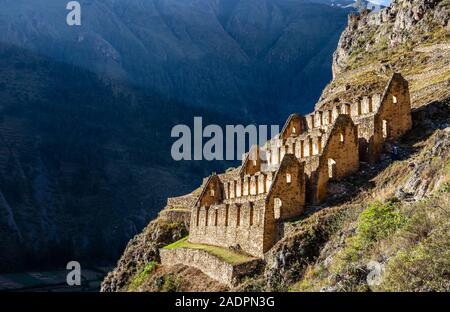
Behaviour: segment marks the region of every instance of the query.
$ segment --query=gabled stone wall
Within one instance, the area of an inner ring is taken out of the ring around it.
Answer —
[[[315,177],[317,179],[314,184],[316,188],[314,194],[313,202],[318,203],[324,199],[327,193],[327,187],[328,181],[333,180],[338,181],[355,172],[359,169],[358,135],[357,130],[351,118],[347,115],[340,115],[336,120],[333,129],[328,137],[324,150],[319,159],[319,165]]]
[[[400,74],[394,74],[385,89],[383,95],[376,94],[364,97],[355,103],[338,103],[330,110],[318,110],[304,117],[294,113],[289,117],[280,135],[270,140],[261,148],[255,147],[247,154],[237,175],[213,175],[206,180],[204,188],[192,210],[191,219],[190,241],[226,247],[239,247],[245,252],[260,257],[279,239],[278,223],[284,220],[301,216],[306,202],[317,204],[325,198],[329,181],[334,180],[338,181],[358,170],[360,160],[369,161],[376,161],[386,142],[394,142],[411,128],[411,107],[408,83]]]
[[[227,247],[232,247],[239,248],[248,253],[257,256],[263,256],[264,217],[265,209],[265,199],[261,199],[253,202],[245,202],[241,204],[224,204],[214,205],[207,207],[194,207],[192,214],[189,241],[193,243],[199,243]]]

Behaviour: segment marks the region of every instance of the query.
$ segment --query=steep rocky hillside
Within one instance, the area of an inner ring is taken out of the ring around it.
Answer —
[[[334,79],[323,91],[321,99],[317,104],[318,108],[331,105],[337,102],[352,102],[369,91],[381,91],[385,82],[393,72],[401,72],[410,83],[410,88],[413,107],[418,107],[435,100],[441,100],[450,97],[450,39],[449,32],[450,2],[446,0],[419,0],[415,1],[393,1],[391,6],[378,13],[355,15],[349,17],[349,24],[342,34],[333,58],[333,67]]]
[[[318,107],[335,105],[340,102],[352,101],[363,95],[381,90],[389,74],[395,71],[404,71],[411,82],[413,106],[413,130],[402,138],[399,144],[399,155],[383,154],[376,164],[361,163],[360,171],[334,186],[340,191],[330,196],[319,206],[309,206],[301,219],[285,224],[285,236],[266,254],[264,271],[260,275],[249,278],[231,290],[240,291],[414,291],[450,291],[450,117],[448,29],[449,1],[419,1],[397,0],[388,8],[379,13],[352,17],[349,25],[342,35],[334,59],[334,79],[325,89]],[[107,276],[102,286],[102,291],[155,291],[216,290],[224,287],[194,269],[181,266],[171,268],[160,266],[157,252],[149,253],[156,245],[163,246],[177,239],[181,229],[185,229],[186,222],[166,217],[168,208],[145,231],[133,239],[115,269]],[[168,232],[176,234],[162,241],[159,233]],[[165,231],[152,231],[155,223],[163,227]],[[185,215],[190,213],[186,206]]]

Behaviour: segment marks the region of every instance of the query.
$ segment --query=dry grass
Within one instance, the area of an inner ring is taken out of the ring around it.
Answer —
[[[182,239],[165,247],[165,249],[186,248],[197,249],[207,251],[207,252],[220,258],[224,261],[231,264],[238,264],[246,262],[254,259],[254,258],[241,254],[234,252],[229,249],[216,246],[201,244],[197,244],[188,242],[188,236]]]

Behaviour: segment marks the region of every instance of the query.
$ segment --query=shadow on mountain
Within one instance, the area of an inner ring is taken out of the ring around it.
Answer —
[[[57,62],[16,47],[0,44],[0,247],[3,251],[0,263],[0,271],[62,267],[69,261],[78,259],[83,265],[109,263],[117,258],[130,238],[141,230],[165,203],[167,197],[185,193],[200,185],[202,177],[213,171],[219,171],[233,164],[229,162],[188,161],[178,162],[172,160],[170,152],[172,142],[171,129],[176,124],[192,125],[194,116],[202,116],[204,123],[221,125],[241,123],[246,124],[239,116],[214,112],[213,110],[188,108],[184,103],[116,81],[99,78],[96,74],[77,67]]]

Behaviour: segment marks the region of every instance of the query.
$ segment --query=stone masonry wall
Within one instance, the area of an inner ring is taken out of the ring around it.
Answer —
[[[272,187],[266,199],[266,208],[264,214],[263,253],[267,252],[280,238],[279,235],[278,224],[283,220],[287,220],[301,215],[305,205],[305,193],[306,183],[304,169],[304,163],[300,163],[296,157],[292,154],[287,154],[284,158],[277,173]]]
[[[260,257],[279,239],[278,223],[283,220],[300,216],[306,201],[316,204],[323,200],[326,195],[329,180],[340,180],[358,170],[360,160],[375,162],[382,150],[385,142],[394,142],[411,128],[411,107],[408,83],[400,74],[394,74],[385,89],[384,93],[363,97],[355,103],[345,103],[337,102],[332,108],[325,110],[318,110],[304,117],[294,114],[289,117],[280,135],[268,141],[261,152],[259,148],[253,149],[248,153],[238,174],[222,180],[216,174],[209,178],[204,189],[192,211],[190,241],[226,247],[241,247],[245,252]],[[264,154],[265,159],[261,159],[260,154]]]
[[[258,271],[261,265],[261,259],[255,259],[239,264],[230,264],[204,250],[188,248],[177,248],[175,249],[160,249],[161,264],[167,266],[172,266],[178,264],[190,266],[198,269],[212,278],[230,287],[236,285],[243,277]]]
[[[319,166],[316,177],[317,178],[316,189],[314,201],[317,203],[323,200],[327,192],[327,185],[329,180],[339,180],[357,171],[359,167],[358,137],[357,130],[351,118],[346,115],[340,115],[336,121],[332,132],[329,137],[323,153],[320,157]]]
[[[195,243],[199,243],[219,246],[224,247],[239,247],[246,252],[255,256],[263,256],[263,250],[264,222],[263,224],[265,205],[265,200],[261,199],[254,202],[245,202],[241,204],[225,204],[215,205],[208,207],[195,207],[192,211],[189,241]]]

